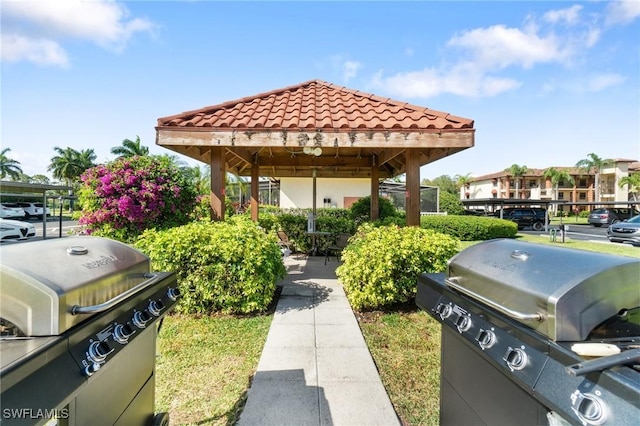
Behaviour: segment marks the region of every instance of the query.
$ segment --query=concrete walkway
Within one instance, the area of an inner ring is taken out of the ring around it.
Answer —
[[[288,272],[257,370],[249,390],[246,404],[237,424],[241,426],[320,425],[401,425],[383,386],[354,314],[335,275],[336,261],[333,257],[325,267],[323,257],[289,256],[285,261]]]

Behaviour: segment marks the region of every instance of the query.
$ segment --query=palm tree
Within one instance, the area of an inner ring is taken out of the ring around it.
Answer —
[[[600,173],[603,168],[608,165],[613,163],[615,161],[611,159],[603,159],[594,153],[590,153],[586,156],[589,158],[580,160],[576,163],[576,167],[588,173],[593,170],[595,176],[595,180],[594,184],[595,188],[595,201],[598,202],[600,201]]]
[[[50,179],[46,175],[40,174],[35,174],[37,175],[30,176],[29,181],[30,183],[41,184],[48,184],[50,183]]]
[[[546,169],[543,175],[545,179],[549,179],[554,187],[555,199],[558,200],[559,188],[559,184],[561,181],[573,184],[574,180],[572,176],[568,173],[566,169],[559,170],[552,167],[547,169]],[[557,214],[557,204],[554,209]]]
[[[515,193],[516,197],[515,198],[519,199],[520,197],[519,192],[519,188],[520,178],[524,175],[529,172],[529,168],[526,166],[521,166],[514,163],[512,166],[505,170],[508,174],[510,176],[514,177],[515,183],[515,188],[516,186]]]
[[[193,166],[186,170],[188,178],[193,184],[198,194],[201,195],[209,194],[211,185],[210,183],[211,175],[210,170],[210,166],[206,165],[201,167],[199,166]]]
[[[66,182],[68,186],[72,186],[73,182],[77,180],[84,171],[94,166],[96,156],[93,149],[78,151],[72,148],[68,147],[64,149],[54,146],[54,150],[58,155],[51,158],[51,162],[48,168],[52,173],[54,178],[61,180]]]
[[[621,178],[619,182],[619,186],[621,189],[624,185],[628,185],[628,190],[632,200],[636,201],[638,192],[640,192],[640,173],[636,173],[631,175]]]
[[[12,149],[8,148],[4,148],[0,153],[0,179],[4,179],[8,176],[13,180],[19,179],[23,172],[20,166],[20,162],[7,157],[6,154]]]
[[[149,155],[149,148],[141,145],[140,137],[136,135],[136,140],[124,139],[121,146],[111,148],[111,153],[118,156],[118,158],[126,158],[136,156],[145,156]]]
[[[470,174],[465,174],[467,175],[455,175],[456,183],[458,189],[463,188],[468,189],[470,184],[473,180],[473,179]],[[466,194],[468,194],[468,191],[465,191]]]

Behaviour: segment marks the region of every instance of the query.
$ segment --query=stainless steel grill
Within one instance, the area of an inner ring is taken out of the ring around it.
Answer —
[[[441,424],[634,424],[640,416],[640,359],[640,259],[602,254],[504,239],[490,241],[469,247],[451,259],[446,274],[421,274],[418,280],[417,304],[442,324],[441,388]],[[612,351],[610,356],[593,359],[584,354],[593,355],[604,348]]]
[[[162,319],[175,303],[179,295],[175,274],[169,272],[151,273],[149,260],[144,254],[122,243],[98,237],[71,237],[52,240],[36,241],[0,247],[0,316],[4,331],[13,330],[0,338],[2,424],[40,424],[56,415],[72,419],[68,424],[151,424],[154,418],[155,364],[155,345],[157,332]]]
[[[491,241],[471,246],[449,261],[446,285],[473,298],[556,341],[584,341],[595,326],[626,308],[640,307],[640,264],[638,259],[604,255],[600,253],[572,250],[561,247],[527,244],[510,239]]]

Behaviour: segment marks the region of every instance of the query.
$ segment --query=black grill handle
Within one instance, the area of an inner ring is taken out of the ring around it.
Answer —
[[[524,313],[512,310],[493,301],[466,288],[459,284],[456,277],[450,277],[445,279],[445,283],[450,287],[468,296],[485,304],[507,316],[515,320],[534,321],[542,322],[544,320],[544,316],[540,313]]]
[[[71,309],[71,314],[74,315],[99,313],[109,309],[134,294],[145,289],[151,285],[157,280],[159,275],[147,273],[148,274],[144,274],[144,278],[148,278],[146,280],[109,300],[101,304],[89,306],[84,306],[74,305]]]
[[[569,375],[576,376],[584,375],[592,372],[601,371],[611,367],[640,362],[640,348],[636,349],[632,349],[624,351],[620,353],[596,359],[586,361],[565,367]]]

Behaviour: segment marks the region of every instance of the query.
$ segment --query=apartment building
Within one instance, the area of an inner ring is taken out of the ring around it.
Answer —
[[[551,167],[544,169],[529,169],[526,174],[517,178],[513,176],[507,171],[502,171],[474,178],[468,185],[463,186],[460,190],[461,199],[519,199],[584,203],[626,201],[632,199],[627,185],[619,186],[621,179],[634,173],[640,173],[640,162],[627,159],[615,159],[614,162],[602,169],[599,176],[600,185],[600,199],[596,201],[595,175],[593,171],[586,172],[576,167]],[[545,172],[552,168],[566,173],[572,178],[573,182],[560,180],[555,187],[550,178],[545,177]],[[578,210],[590,209],[590,206],[578,206]]]

